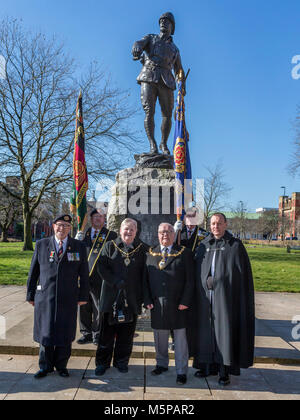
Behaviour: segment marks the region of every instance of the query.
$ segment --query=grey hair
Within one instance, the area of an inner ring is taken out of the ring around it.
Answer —
[[[136,220],[129,218],[127,218],[123,220],[120,226],[121,229],[123,226],[131,223],[135,225],[136,231],[138,226],[137,227],[137,223]]]
[[[161,223],[158,227],[158,231],[162,225],[168,225],[171,229],[174,234],[175,232],[175,230],[173,225],[165,222]]]

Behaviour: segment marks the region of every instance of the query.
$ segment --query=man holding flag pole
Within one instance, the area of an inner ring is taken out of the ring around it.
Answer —
[[[192,178],[191,165],[188,146],[189,136],[185,123],[185,106],[184,102],[185,90],[185,83],[190,70],[189,69],[185,78],[183,73],[179,74],[177,104],[175,112],[175,127],[173,151],[174,157],[174,167],[176,179],[175,184],[175,189],[177,213],[177,222],[174,227],[176,232],[182,229],[182,224],[185,213],[185,206],[186,208],[191,200],[192,202]],[[180,244],[180,231],[177,237]]]
[[[74,175],[73,190],[71,201],[71,210],[77,220],[77,226],[78,232],[75,239],[82,240],[87,250],[89,270],[89,278],[90,292],[88,304],[80,307],[80,329],[83,336],[76,342],[81,345],[91,343],[98,344],[100,329],[100,321],[99,306],[102,280],[96,269],[97,262],[107,241],[117,238],[116,233],[107,230],[105,226],[105,215],[102,209],[94,209],[90,214],[92,226],[84,233],[88,218],[86,194],[88,189],[88,180],[87,169],[85,159],[85,144],[82,105],[82,94],[80,90],[76,111],[75,147],[74,150],[73,171]]]
[[[189,135],[186,129],[185,122],[185,106],[184,102],[185,88],[185,83],[190,70],[189,69],[184,80],[184,86],[179,79],[179,89],[175,114],[174,155],[174,168],[176,176],[176,180],[175,189],[177,205],[177,221],[174,226],[176,234],[176,243],[183,245],[192,250],[194,256],[197,249],[201,242],[208,234],[205,230],[198,226],[199,216],[197,209],[194,207],[189,207],[189,203],[191,202],[193,197],[192,188],[192,175],[188,144],[189,140]]]

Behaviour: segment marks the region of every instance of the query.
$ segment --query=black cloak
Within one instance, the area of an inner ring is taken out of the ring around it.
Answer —
[[[202,363],[217,363],[229,366],[232,374],[239,374],[239,368],[247,368],[253,365],[255,329],[254,288],[250,262],[246,250],[241,241],[226,231],[224,237],[217,241],[211,233],[200,245],[195,256],[196,268],[196,294],[193,311],[193,323],[188,334],[191,354],[194,358],[194,368],[200,368]],[[210,292],[207,285],[207,279],[212,275],[211,270],[215,249],[215,274],[213,280],[213,305],[210,304]]]

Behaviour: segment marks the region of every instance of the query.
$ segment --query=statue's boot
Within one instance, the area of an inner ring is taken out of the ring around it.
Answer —
[[[157,144],[155,140],[153,139],[149,139],[150,145],[150,153],[154,154],[158,154],[159,153],[158,150]]]
[[[167,143],[161,142],[160,146],[159,147],[163,154],[168,155],[170,155],[170,152],[166,144]]]
[[[151,118],[147,117],[144,122],[144,125],[145,129],[150,145],[150,153],[155,154],[159,154],[157,144],[154,137],[154,131],[155,127],[154,123],[154,119],[153,117]]]
[[[162,123],[161,129],[162,137],[160,146],[159,146],[163,154],[168,155],[170,155],[170,152],[167,146],[167,143],[171,128],[172,124],[171,118],[168,118],[164,117]]]

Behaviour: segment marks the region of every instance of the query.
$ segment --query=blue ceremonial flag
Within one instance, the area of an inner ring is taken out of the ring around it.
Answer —
[[[174,159],[174,168],[176,177],[175,186],[175,190],[177,214],[177,220],[183,220],[185,213],[185,207],[189,205],[189,201],[192,201],[192,174],[188,143],[189,139],[189,135],[186,129],[185,120],[184,88],[182,81],[179,81],[178,89],[177,104],[175,114],[175,127],[173,151]]]

